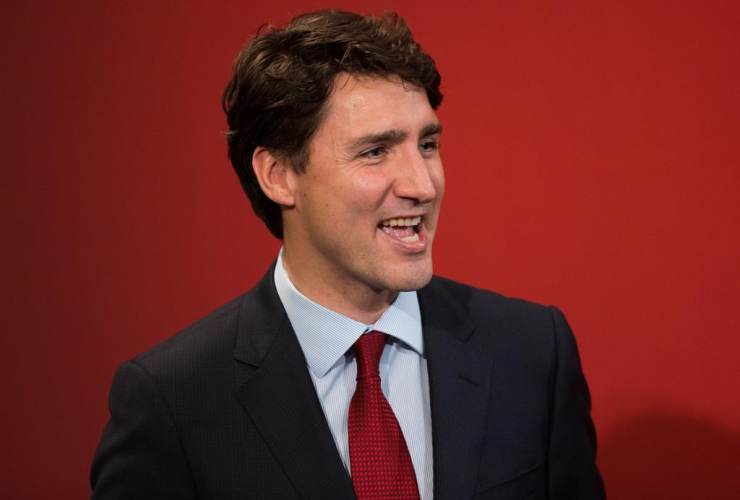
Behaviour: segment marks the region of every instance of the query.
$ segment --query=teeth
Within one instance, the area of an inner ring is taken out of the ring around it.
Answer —
[[[421,220],[421,217],[415,217],[411,218],[400,218],[390,219],[382,221],[382,225],[387,226],[393,227],[398,226],[415,226],[419,224]]]
[[[414,242],[419,241],[419,235],[420,234],[416,233],[414,235],[403,238],[401,238],[401,241],[406,242]]]

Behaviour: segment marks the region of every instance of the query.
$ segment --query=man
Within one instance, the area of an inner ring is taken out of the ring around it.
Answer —
[[[588,393],[572,334],[559,311],[432,277],[432,248],[445,183],[438,147],[442,128],[434,112],[441,102],[440,77],[431,58],[420,49],[403,21],[393,15],[377,18],[327,10],[295,18],[283,30],[272,29],[256,38],[238,57],[223,99],[229,125],[229,155],[255,211],[284,246],[275,264],[255,288],[164,343],[122,365],[116,375],[110,397],[111,418],[92,466],[93,499],[473,499],[597,499],[605,497],[595,462],[595,444]]]

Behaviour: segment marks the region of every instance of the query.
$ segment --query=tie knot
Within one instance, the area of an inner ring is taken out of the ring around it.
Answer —
[[[384,333],[376,331],[372,331],[363,335],[354,343],[354,350],[357,363],[357,378],[358,380],[379,375],[379,364],[388,336]]]

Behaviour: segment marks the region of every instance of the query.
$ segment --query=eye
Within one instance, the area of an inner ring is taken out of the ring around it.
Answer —
[[[440,146],[438,139],[427,139],[420,143],[419,147],[422,153],[432,153],[438,150]]]
[[[385,155],[387,151],[384,146],[378,146],[360,153],[359,157],[366,159],[372,160],[376,160],[381,158]]]

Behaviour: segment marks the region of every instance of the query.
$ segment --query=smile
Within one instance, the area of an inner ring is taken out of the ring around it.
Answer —
[[[379,225],[380,229],[388,235],[406,243],[411,243],[419,241],[418,225],[421,223],[421,217],[417,216],[418,217],[404,218],[393,218],[382,221]]]

